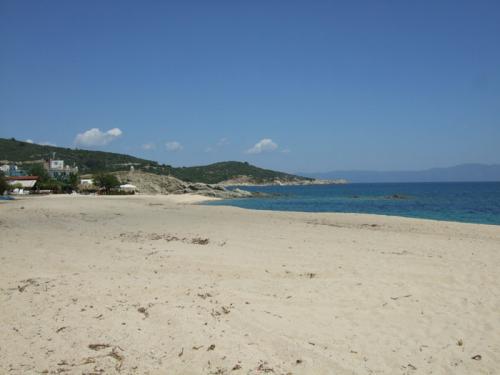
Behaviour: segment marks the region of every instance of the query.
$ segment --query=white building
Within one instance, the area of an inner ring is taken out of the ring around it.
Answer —
[[[138,189],[137,188],[135,185],[129,184],[122,184],[124,185],[120,185],[120,190],[127,192],[134,192]]]
[[[7,177],[7,182],[11,185],[20,185],[24,188],[29,188],[27,189],[33,188],[38,180],[39,176],[16,176],[14,177]]]
[[[10,186],[15,187],[12,191],[15,194],[29,194],[31,190],[35,187],[36,183],[38,180],[38,176],[15,176],[13,177],[7,177],[7,181]]]
[[[67,165],[64,165],[64,160],[50,159],[45,164],[48,171],[49,176],[56,179],[65,179],[69,177],[71,173],[78,174],[78,168],[76,167],[73,168]]]
[[[54,170],[64,170],[64,161],[62,160],[50,160],[49,169]]]
[[[94,184],[94,182],[92,178],[84,178],[80,179],[80,185],[85,185],[89,186]]]

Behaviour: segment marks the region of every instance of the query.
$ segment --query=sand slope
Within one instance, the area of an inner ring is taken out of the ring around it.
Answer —
[[[193,374],[499,374],[500,350],[500,227],[364,215],[284,213],[189,205],[197,197],[94,197],[52,196],[0,203],[0,374],[56,373]]]

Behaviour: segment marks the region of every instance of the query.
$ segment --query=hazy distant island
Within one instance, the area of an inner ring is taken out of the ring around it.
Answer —
[[[387,183],[398,182],[402,183],[407,182],[479,182],[500,181],[500,164],[489,165],[476,163],[472,164],[463,164],[450,167],[411,171],[390,171],[342,170],[318,173],[298,173],[301,175],[317,179],[344,179],[354,183]]]

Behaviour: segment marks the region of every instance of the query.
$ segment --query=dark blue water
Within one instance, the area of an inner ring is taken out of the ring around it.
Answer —
[[[488,182],[484,183],[393,183],[330,185],[286,186],[242,187],[246,190],[265,192],[273,195],[272,197],[229,200],[210,202],[209,205],[229,205],[252,209],[290,211],[315,212],[338,212],[378,214],[474,223],[495,224],[500,225],[500,182]]]

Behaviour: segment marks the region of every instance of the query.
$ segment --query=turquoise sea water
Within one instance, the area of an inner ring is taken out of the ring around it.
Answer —
[[[452,221],[500,225],[500,182],[487,182],[485,183],[388,183],[366,184],[291,186],[242,187],[247,190],[269,193],[272,197],[229,200],[210,202],[209,205],[229,205],[252,209],[288,211],[317,212],[341,212],[379,214]]]

